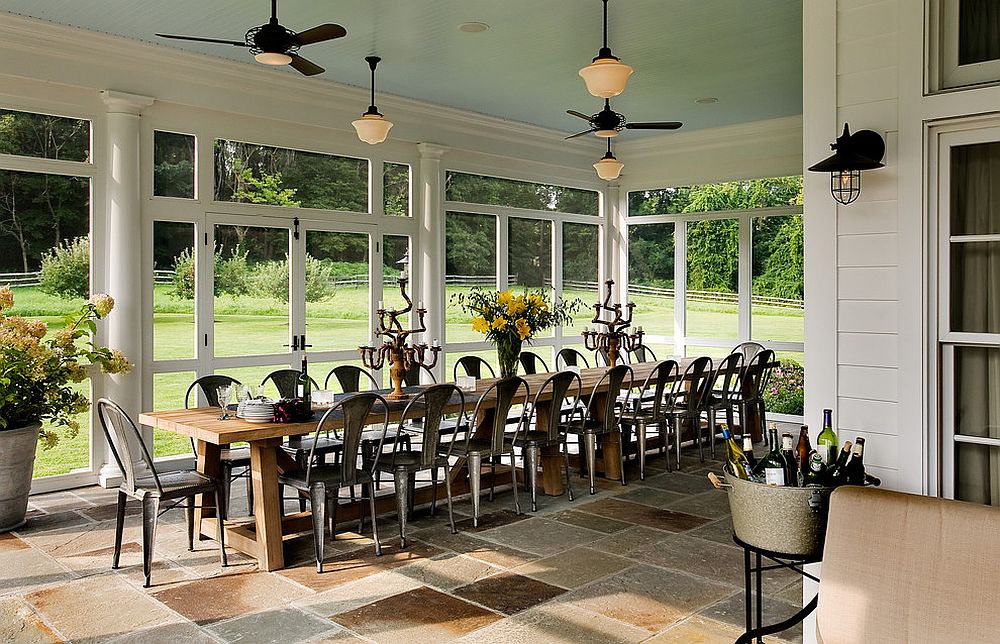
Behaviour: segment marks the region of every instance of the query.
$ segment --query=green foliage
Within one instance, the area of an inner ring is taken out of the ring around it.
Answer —
[[[85,236],[63,242],[49,250],[41,259],[40,288],[45,293],[65,297],[87,297],[89,293],[89,271],[90,267],[89,248],[89,238]]]
[[[175,258],[173,268],[174,272],[171,294],[182,299],[189,300],[194,299],[195,293],[195,264],[193,252],[190,248],[186,248]]]
[[[764,393],[765,407],[769,412],[794,415],[802,415],[804,411],[804,368],[793,360],[782,359],[782,365],[774,370],[769,387]]]
[[[299,207],[302,203],[294,199],[296,191],[295,189],[282,187],[282,176],[280,172],[273,174],[261,173],[256,177],[250,168],[239,170],[237,188],[234,194],[234,201],[246,203],[252,203],[291,207]]]
[[[221,250],[216,251],[215,258],[214,290],[216,294],[245,295],[252,295],[253,277],[252,270],[247,260],[248,252],[238,246],[232,249],[228,257],[224,257]]]
[[[252,275],[253,291],[254,295],[266,295],[283,302],[289,302],[289,268],[288,259],[280,261],[263,262],[254,266]],[[307,255],[305,262],[305,302],[319,302],[333,297],[335,288],[331,281],[333,270],[332,264]]]
[[[409,216],[410,170],[408,165],[385,162],[383,166],[383,177],[384,211],[387,216]]]
[[[485,176],[453,172],[448,172],[446,178],[446,194],[448,200],[472,203],[489,204],[523,208],[593,215],[598,215],[598,193],[592,191]]]
[[[802,299],[804,295],[804,232],[802,216],[797,215],[788,217],[778,217],[756,220],[754,232],[754,263],[753,294],[793,299]]]
[[[494,275],[496,270],[496,253],[495,244],[497,223],[495,217],[488,215],[450,213],[445,217],[446,235],[446,273],[453,275]]]
[[[154,172],[153,190],[155,195],[182,198],[194,198],[195,158],[195,138],[189,135],[158,131],[154,135],[153,174]]]

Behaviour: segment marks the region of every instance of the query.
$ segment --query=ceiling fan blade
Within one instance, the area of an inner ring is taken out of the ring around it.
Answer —
[[[578,111],[572,110],[567,110],[568,115],[569,114],[585,120],[590,121],[591,117],[582,113]]]
[[[241,47],[247,47],[246,43],[242,41],[238,41],[199,37],[164,34],[157,33],[155,35],[162,38],[178,40],[219,44],[223,44]]]
[[[683,124],[680,122],[638,122],[636,123],[627,123],[624,128],[631,129],[664,130],[674,130],[680,128]]]
[[[303,45],[312,44],[344,37],[347,33],[346,29],[342,26],[337,24],[329,23],[317,26],[297,34],[296,39],[299,45]]]
[[[568,140],[594,132],[596,130],[590,129],[565,137],[565,140]]]
[[[325,69],[296,54],[290,54],[291,58],[290,66],[306,76],[313,76],[324,72]]]

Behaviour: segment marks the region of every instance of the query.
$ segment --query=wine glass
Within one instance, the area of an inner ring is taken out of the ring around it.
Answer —
[[[220,420],[224,420],[229,419],[228,406],[231,394],[231,386],[219,386],[217,390],[219,404],[222,408],[223,412],[219,419]]]

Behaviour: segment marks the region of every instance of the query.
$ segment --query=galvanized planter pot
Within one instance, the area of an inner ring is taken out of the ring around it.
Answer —
[[[33,466],[41,424],[33,424],[17,429],[0,431],[0,534],[17,528],[24,524],[32,478]]]

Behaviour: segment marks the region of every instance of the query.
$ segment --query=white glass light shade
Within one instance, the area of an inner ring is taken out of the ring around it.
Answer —
[[[353,121],[352,124],[356,129],[359,139],[372,145],[380,143],[384,141],[393,125],[393,123],[387,120],[381,114],[364,113],[361,118]]]
[[[620,132],[614,128],[609,130],[597,130],[593,133],[598,137],[605,138],[612,138],[618,136]]]
[[[603,157],[593,165],[599,177],[604,180],[609,181],[618,179],[624,166],[622,162],[618,161],[614,156],[609,153]]]
[[[277,52],[262,52],[255,55],[255,60],[260,63],[268,65],[272,65],[276,66],[281,65],[286,65],[292,62],[292,58],[288,54]]]
[[[579,74],[584,80],[589,93],[599,98],[609,98],[617,96],[624,91],[629,78],[634,71],[632,67],[623,63],[612,57],[601,57],[596,59],[589,65],[579,70]]]

